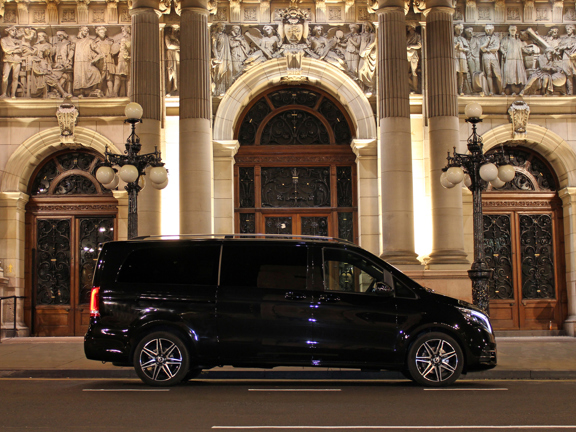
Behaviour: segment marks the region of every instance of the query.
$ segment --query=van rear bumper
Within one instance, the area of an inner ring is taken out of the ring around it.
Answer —
[[[127,342],[123,336],[111,334],[110,329],[101,329],[101,331],[95,331],[95,326],[91,326],[84,338],[84,351],[87,359],[101,361],[117,363],[131,363],[130,354],[130,349]],[[102,334],[102,330],[106,330],[106,335]]]

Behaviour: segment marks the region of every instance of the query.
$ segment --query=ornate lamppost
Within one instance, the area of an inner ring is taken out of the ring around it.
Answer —
[[[472,125],[472,133],[468,140],[468,153],[462,154],[456,152],[455,147],[452,157],[448,151],[447,165],[443,170],[440,180],[443,187],[450,188],[463,181],[472,193],[473,197],[473,224],[474,246],[474,261],[468,273],[472,283],[473,303],[488,314],[489,310],[489,298],[488,287],[493,271],[488,266],[485,260],[484,245],[484,234],[482,204],[482,191],[483,185],[481,181],[490,182],[495,189],[501,188],[515,177],[514,167],[509,164],[509,160],[505,155],[502,148],[491,154],[487,155],[483,153],[483,147],[482,138],[477,134],[476,125],[481,122],[482,108],[479,103],[469,103],[465,109],[466,121]]]
[[[155,152],[140,155],[141,145],[139,137],[135,134],[135,126],[142,121],[143,108],[137,103],[131,101],[125,109],[126,120],[123,122],[131,124],[131,132],[125,145],[126,149],[122,155],[111,153],[106,148],[104,161],[96,173],[96,178],[105,188],[112,189],[117,187],[120,179],[127,183],[125,187],[129,197],[128,220],[128,239],[138,237],[138,215],[137,200],[138,194],[145,186],[145,175],[148,175],[152,187],[156,189],[164,189],[168,183],[167,171],[161,159],[161,154],[155,146]],[[152,168],[146,173],[148,167]]]

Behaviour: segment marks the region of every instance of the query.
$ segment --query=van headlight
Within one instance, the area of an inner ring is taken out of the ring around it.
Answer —
[[[465,319],[469,321],[470,323],[474,323],[478,325],[483,328],[490,333],[493,332],[490,321],[487,315],[477,310],[473,309],[466,308],[460,307],[456,308],[461,312]]]

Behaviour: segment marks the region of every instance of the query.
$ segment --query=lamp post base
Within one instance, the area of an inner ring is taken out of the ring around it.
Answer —
[[[469,276],[472,281],[472,291],[473,303],[487,314],[489,314],[489,295],[488,286],[493,273],[493,269],[474,269],[474,268],[468,271]]]

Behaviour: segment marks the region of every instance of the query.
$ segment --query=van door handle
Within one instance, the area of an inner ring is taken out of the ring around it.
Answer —
[[[290,300],[302,300],[307,298],[308,297],[304,294],[297,294],[293,292],[287,292],[285,295],[285,299]]]
[[[317,299],[321,302],[337,302],[341,301],[340,297],[331,295],[326,296],[324,295],[320,295]]]

